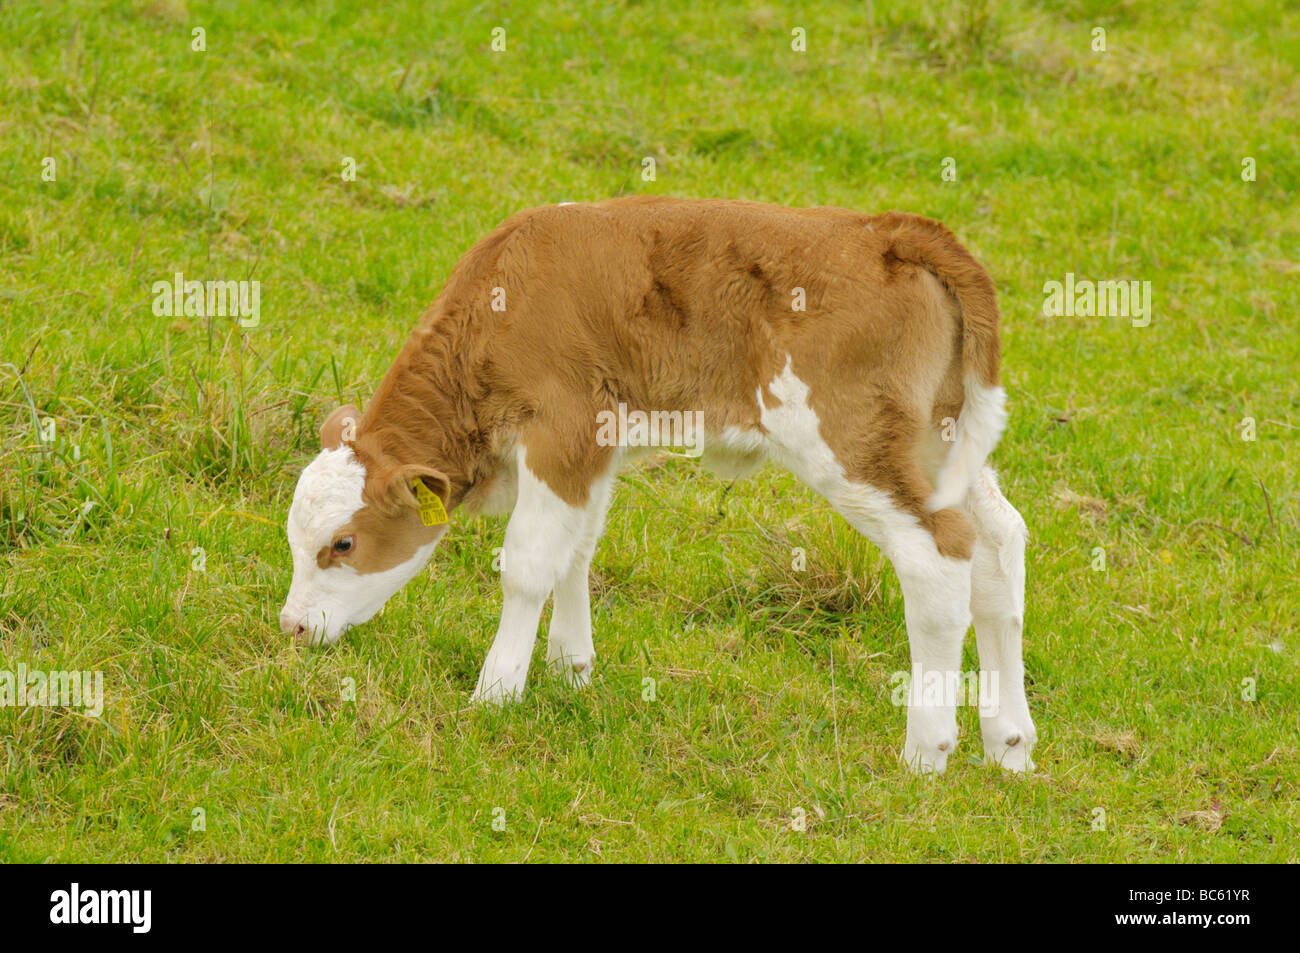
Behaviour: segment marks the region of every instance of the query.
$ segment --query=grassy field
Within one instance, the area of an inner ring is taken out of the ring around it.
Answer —
[[[1215,861],[1300,859],[1300,593],[1297,586],[1300,371],[1300,9],[1248,2],[929,4],[181,4],[131,4],[3,4],[0,24],[0,669],[101,670],[106,690],[102,717],[54,707],[0,707],[0,860]],[[675,458],[623,476],[592,579],[598,661],[593,686],[576,695],[535,671],[527,700],[499,712],[467,703],[500,610],[494,559],[504,522],[457,519],[433,563],[374,620],[328,651],[299,650],[276,626],[291,571],[282,519],[321,418],[341,400],[363,405],[455,260],[499,219],[526,206],[634,192],[915,211],[945,220],[987,265],[1000,287],[1012,423],[995,460],[1031,531],[1026,648],[1030,703],[1041,737],[1031,777],[982,768],[976,711],[959,711],[963,739],[945,777],[918,781],[898,763],[905,713],[891,703],[890,674],[909,667],[900,592],[885,560],[800,484],[770,468],[732,487]],[[152,284],[186,278],[261,281],[260,323],[154,314]],[[1044,316],[1044,283],[1076,277],[1151,281],[1152,318]]]

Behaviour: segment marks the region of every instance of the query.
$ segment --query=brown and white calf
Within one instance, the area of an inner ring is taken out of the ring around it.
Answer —
[[[468,251],[384,378],[363,416],[354,406],[334,410],[321,430],[323,449],[299,478],[286,525],[295,568],[281,626],[311,644],[329,643],[370,617],[421,568],[447,530],[446,514],[510,511],[502,557],[503,614],[473,697],[498,702],[522,694],[544,602],[554,594],[547,661],[575,684],[587,683],[594,659],[587,578],[617,472],[631,451],[599,436],[600,420],[617,411],[703,413],[703,461],[731,477],[745,474],[770,459],[793,472],[887,554],[901,583],[914,674],[951,679],[960,669],[964,636],[973,618],[982,668],[996,677],[998,703],[981,720],[986,759],[1014,770],[1028,769],[1036,734],[1023,691],[1022,635],[1026,525],[1001,493],[986,460],[1005,427],[996,294],[988,274],[943,225],[900,212],[871,216],[833,208],[796,209],[744,202],[639,197],[530,209],[507,220]],[[921,702],[913,691],[902,758],[918,771],[942,771],[958,737],[952,698]]]

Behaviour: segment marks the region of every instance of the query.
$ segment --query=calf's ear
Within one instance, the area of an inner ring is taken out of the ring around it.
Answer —
[[[361,420],[361,412],[353,405],[348,404],[337,408],[329,415],[320,428],[320,434],[322,449],[335,450],[343,443],[355,440],[356,430]]]
[[[420,483],[434,495],[442,505],[442,514],[449,512],[450,480],[445,474],[435,468],[416,464],[395,466],[382,474],[374,486],[373,500],[382,510],[391,515],[399,515],[405,508],[419,510],[423,504],[416,484]]]

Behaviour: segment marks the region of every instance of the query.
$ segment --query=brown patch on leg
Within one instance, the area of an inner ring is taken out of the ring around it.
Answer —
[[[940,408],[923,395],[910,395],[911,399],[860,401],[858,414],[852,417],[834,402],[841,397],[833,388],[826,388],[826,395],[814,390],[810,399],[822,420],[822,434],[852,482],[867,484],[887,492],[898,507],[914,516],[933,537],[938,551],[945,557],[967,560],[972,556],[976,533],[970,520],[958,510],[946,509],[931,513],[925,507],[935,488],[921,468],[920,440],[936,410],[947,410],[954,418],[961,408],[949,391],[953,383],[960,386],[950,367],[945,372],[951,381],[936,376],[933,387],[950,403]]]
[[[526,453],[525,464],[530,472],[566,503],[576,507],[585,506],[589,500],[590,487],[597,478],[608,471],[615,448],[597,444],[596,406],[580,406],[570,414],[552,414],[544,421],[536,421],[520,437]]]
[[[974,540],[976,536],[974,526],[966,515],[954,509],[944,509],[921,516],[922,526],[933,535],[938,552],[945,557],[968,560],[972,557]]]
[[[862,452],[849,457],[853,465],[847,469],[854,481],[874,486],[887,492],[900,508],[914,515],[920,523],[934,538],[937,549],[944,557],[971,559],[976,534],[974,527],[964,513],[954,509],[946,509],[931,513],[926,510],[926,502],[935,490],[919,466],[917,446],[920,428],[911,414],[886,406],[876,408],[873,421],[875,433],[879,435],[875,440],[861,439]]]

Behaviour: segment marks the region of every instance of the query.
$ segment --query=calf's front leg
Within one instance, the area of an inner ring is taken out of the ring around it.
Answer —
[[[518,454],[518,499],[507,525],[501,561],[503,606],[499,627],[480,674],[472,701],[500,703],[523,695],[543,605],[573,562],[586,521],[584,509],[567,504],[528,468],[523,447]]]
[[[581,687],[589,684],[595,654],[590,616],[589,577],[590,559],[577,558],[560,579],[555,591],[551,623],[548,635],[547,664],[552,671],[571,685]]]
[[[577,542],[573,561],[560,579],[554,591],[554,602],[548,638],[547,662],[550,669],[574,687],[589,685],[595,654],[592,636],[589,584],[590,565],[595,548],[603,531],[614,479],[615,463],[608,472],[593,484],[585,511],[583,529]]]

